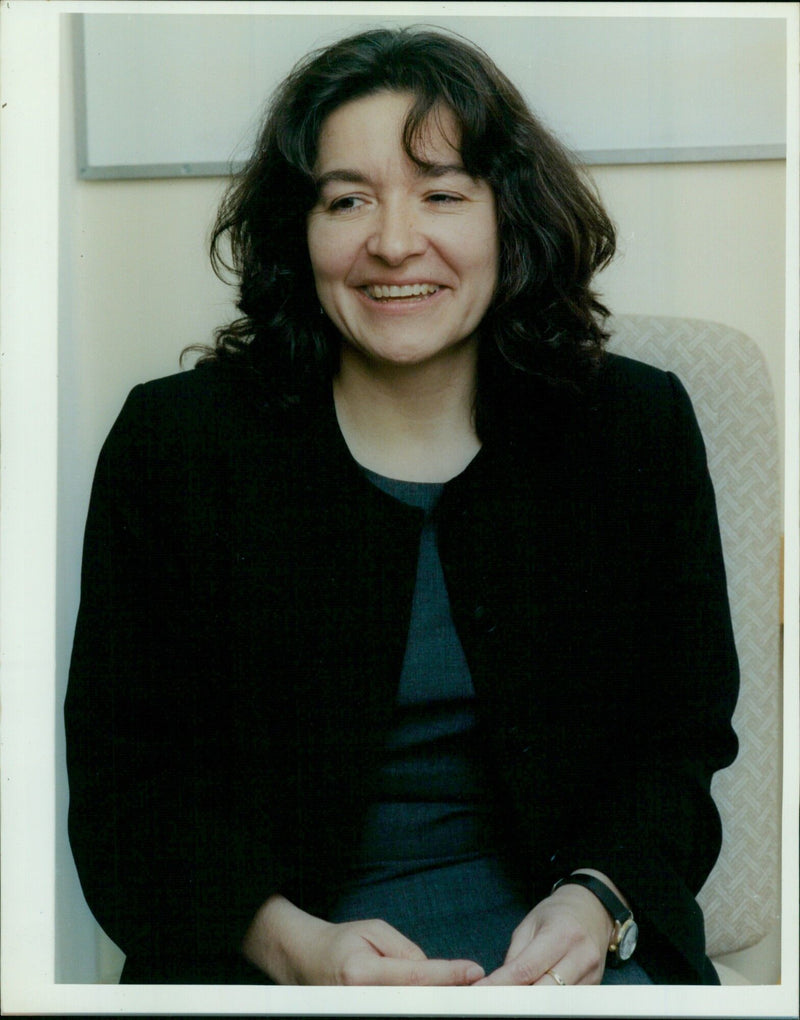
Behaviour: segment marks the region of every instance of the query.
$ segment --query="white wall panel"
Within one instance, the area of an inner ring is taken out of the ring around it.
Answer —
[[[185,13],[101,13],[76,16],[76,70],[80,174],[86,178],[222,174],[248,154],[265,99],[298,59],[311,50],[350,33],[376,25],[420,23],[449,28],[480,44],[526,95],[529,102],[588,163],[649,162],[781,158],[785,151],[786,20],[766,17],[631,17],[537,16],[525,5],[526,13],[501,16],[400,17],[371,12],[360,15],[273,14],[266,5],[262,14]]]

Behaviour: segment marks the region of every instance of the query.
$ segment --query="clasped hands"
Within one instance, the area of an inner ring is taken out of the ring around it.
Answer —
[[[377,986],[554,985],[560,983],[548,972],[554,970],[564,984],[598,984],[603,976],[606,953],[613,927],[610,917],[592,893],[577,885],[565,885],[536,905],[513,932],[503,965],[488,975],[475,961],[428,959],[422,949],[386,922],[376,919],[333,924],[302,911],[280,895],[271,896],[260,909],[241,945],[244,955],[279,984]]]

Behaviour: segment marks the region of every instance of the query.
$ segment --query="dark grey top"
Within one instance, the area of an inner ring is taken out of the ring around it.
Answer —
[[[437,548],[434,511],[444,485],[393,480],[365,471],[369,480],[391,496],[425,511],[407,646],[398,691],[394,725],[388,739],[378,787],[379,799],[371,805],[362,836],[361,857],[330,918],[338,921],[381,916],[422,947],[429,956],[476,959],[487,968],[501,964],[514,928],[531,907],[521,882],[508,873],[492,791],[477,753],[473,685],[465,657],[451,617],[449,599]]]

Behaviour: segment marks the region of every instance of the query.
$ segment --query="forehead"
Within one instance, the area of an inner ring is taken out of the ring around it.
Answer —
[[[414,98],[412,94],[383,91],[352,100],[335,109],[323,123],[319,138],[315,170],[319,172],[330,168],[332,164],[345,160],[349,166],[360,159],[383,158],[408,158],[403,148],[403,132]],[[414,140],[414,154],[425,161],[453,161],[454,155],[458,155],[458,129],[454,115],[446,106],[440,106],[431,111]]]

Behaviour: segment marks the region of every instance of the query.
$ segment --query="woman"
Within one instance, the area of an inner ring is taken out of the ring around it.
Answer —
[[[720,822],[708,789],[712,773],[733,760],[737,672],[713,496],[700,435],[686,394],[675,376],[603,352],[605,312],[590,284],[614,252],[614,230],[590,187],[506,79],[479,50],[442,32],[378,30],[346,39],[305,60],[276,92],[252,161],[234,182],[219,214],[211,253],[229,238],[243,317],[224,329],[193,371],[135,388],[101,454],[87,528],[82,596],[67,704],[71,840],[87,899],[101,925],[127,954],[123,981],[431,984],[716,983],[695,898],[719,852]]]

